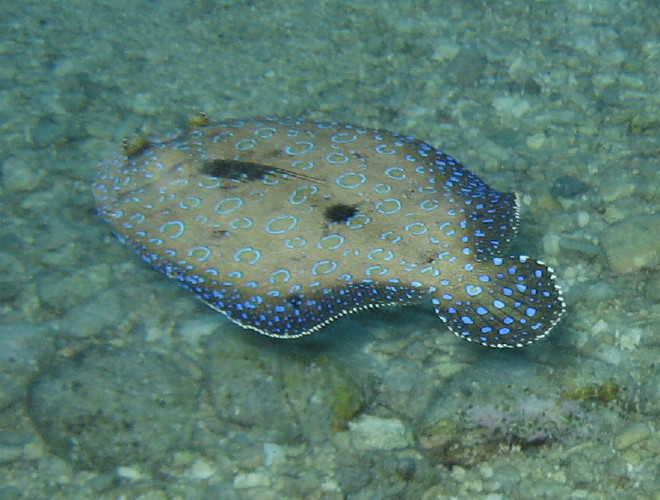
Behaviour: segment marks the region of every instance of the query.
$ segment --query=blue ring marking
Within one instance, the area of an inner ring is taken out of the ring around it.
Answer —
[[[368,260],[378,260],[387,261],[391,260],[395,257],[394,253],[390,250],[386,250],[382,248],[378,248],[371,250],[367,255]],[[385,253],[385,257],[378,255],[383,253]]]
[[[365,269],[365,275],[370,276],[382,276],[388,273],[389,269],[379,265],[375,265],[369,267]],[[367,281],[362,281],[365,282]]]
[[[134,221],[135,223],[140,224],[146,221],[146,217],[144,214],[138,213],[133,213],[129,218],[129,219]]]
[[[314,149],[315,145],[313,142],[305,141],[296,141],[293,146],[288,146],[284,148],[284,152],[289,155],[293,156],[302,155],[308,153]],[[297,148],[294,147],[297,146]]]
[[[280,183],[281,179],[280,177],[274,177],[265,176],[260,180],[263,184],[271,186],[276,185]],[[284,176],[281,178],[288,178],[288,174],[281,174]]]
[[[470,272],[474,270],[474,265],[470,263],[466,263],[463,267],[463,269]]]
[[[220,187],[222,184],[222,180],[218,178],[218,179],[211,177],[207,179],[198,181],[196,185],[204,189],[214,189]]]
[[[347,144],[353,142],[357,140],[357,136],[349,133],[345,131],[343,131],[331,136],[331,141],[341,144]]]
[[[186,203],[185,201],[180,201],[178,206],[182,209],[187,210],[194,208],[196,208],[200,206],[202,202],[202,199],[198,197],[194,196],[188,196],[183,200],[190,200]]]
[[[177,198],[177,197],[176,193],[165,194],[167,193],[164,189],[160,194],[162,195],[159,198],[159,202],[164,203],[171,201],[172,201]],[[139,198],[137,198],[131,201],[140,202]]]
[[[495,308],[499,309],[503,309],[505,306],[505,305],[502,301],[495,299],[492,303]]]
[[[335,151],[326,155],[325,156],[325,160],[332,165],[343,165],[344,163],[348,163],[351,159],[343,153],[337,152],[339,151]]]
[[[420,274],[425,274],[430,273],[431,277],[435,277],[440,276],[441,273],[438,269],[433,266],[428,265],[430,266],[426,266],[423,268],[419,270]],[[436,288],[434,287],[430,287],[434,289]]]
[[[323,260],[314,264],[311,269],[311,274],[315,276],[322,274],[329,274],[335,271],[338,266],[337,262],[329,260]]]
[[[380,235],[380,239],[383,240],[388,241],[392,244],[396,244],[402,241],[403,239],[402,237],[397,235],[392,231],[385,231]]]
[[[365,214],[358,214],[347,220],[346,225],[351,229],[360,229],[373,220]]]
[[[218,270],[214,268],[209,268],[205,270],[206,273],[215,276],[219,276],[219,274],[220,274]],[[213,283],[215,283],[214,281]]]
[[[345,240],[344,236],[337,234],[329,234],[331,235],[324,236],[316,245],[318,249],[335,250],[339,248],[344,244]],[[332,240],[337,240],[333,243]]]
[[[414,235],[420,235],[424,234],[428,232],[428,229],[424,223],[420,222],[415,222],[407,224],[404,228],[404,229]]]
[[[394,180],[402,180],[406,178],[407,176],[405,173],[405,169],[401,167],[393,166],[394,167],[389,167],[384,170],[384,173],[390,178]]]
[[[389,144],[379,144],[379,145],[375,147],[376,152],[380,154],[387,155],[393,155],[397,153],[397,150],[393,148],[389,149],[390,148]],[[377,140],[381,140],[384,138],[380,137],[376,137]]]
[[[227,142],[227,139],[233,137],[234,133],[230,131],[225,131],[220,133],[219,133],[212,137],[212,142],[215,143],[223,142]]]
[[[242,139],[234,144],[235,149],[236,149],[240,151],[246,151],[252,149],[257,143],[258,142],[254,139]]]
[[[235,211],[242,206],[244,202],[242,198],[238,197],[229,197],[231,198],[226,198],[217,203],[214,208],[215,213],[222,215],[230,214]]]
[[[431,199],[427,199],[419,203],[419,206],[422,210],[427,211],[431,211],[437,209],[440,205],[440,204],[438,200]]]
[[[199,245],[188,250],[187,255],[192,258],[197,254],[201,252],[202,256],[195,258],[199,262],[203,262],[207,260],[212,254],[212,250],[206,246]]]
[[[295,228],[298,222],[298,218],[294,216],[288,215],[281,215],[273,218],[269,220],[265,227],[266,231],[271,234],[282,234],[291,230]],[[288,221],[288,225],[280,227],[272,228],[273,225],[278,226],[284,221]]]
[[[270,277],[269,282],[274,285],[276,284],[285,283],[289,282],[292,276],[290,271],[286,269],[280,268],[273,272]]]
[[[250,265],[256,264],[261,258],[261,252],[253,247],[244,247],[234,252],[233,259],[237,262],[244,262]]]
[[[392,188],[390,185],[382,183],[378,183],[374,188],[375,191],[380,194],[385,194],[391,192]]]
[[[292,249],[302,248],[302,247],[306,246],[307,242],[305,238],[298,236],[297,237],[289,238],[285,240],[284,244],[287,248]]]
[[[291,166],[296,169],[304,171],[310,170],[315,167],[315,163],[313,161],[309,161],[298,160],[291,162]]]
[[[395,198],[389,198],[379,201],[375,206],[376,210],[380,213],[388,215],[393,214],[401,210],[402,206],[401,201]],[[394,205],[388,208],[384,208],[385,204]]]
[[[335,179],[335,183],[340,187],[348,189],[354,189],[364,184],[367,180],[367,176],[361,173],[350,171],[342,174]],[[352,180],[349,178],[358,178]]]
[[[185,232],[186,227],[184,222],[177,220],[169,221],[163,224],[159,228],[159,233],[166,233],[170,231],[169,228],[171,227],[175,227],[177,228],[174,233],[168,234],[169,239],[175,239],[181,237]]]
[[[259,190],[253,190],[248,193],[249,195],[253,197],[252,202],[259,202],[263,201],[264,198],[265,200],[265,194],[263,191]]]
[[[255,135],[262,139],[267,139],[273,136],[277,133],[277,129],[273,127],[263,127],[254,131],[254,135]]]
[[[243,229],[247,229],[253,226],[253,220],[248,217],[238,217],[231,220],[229,224],[229,228],[236,230]]]
[[[288,198],[289,203],[295,205],[299,205],[306,202],[309,198],[309,196],[318,193],[319,190],[317,186],[311,185],[305,185],[301,186],[292,191]]]
[[[149,244],[150,243],[159,246],[164,244],[164,240],[163,240],[159,238],[151,238],[147,240]]]
[[[468,295],[472,297],[480,295],[483,292],[483,288],[479,286],[471,285],[465,285],[465,290]]]

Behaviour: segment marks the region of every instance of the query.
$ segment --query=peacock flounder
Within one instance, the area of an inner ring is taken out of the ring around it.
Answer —
[[[100,213],[113,227],[120,239],[135,249],[144,260],[241,326],[275,337],[294,338],[313,333],[337,318],[362,309],[430,299],[437,313],[459,337],[493,347],[521,347],[547,335],[565,310],[552,268],[525,256],[508,257],[503,255],[517,228],[517,197],[491,188],[453,158],[413,138],[385,131],[329,122],[265,117],[230,120],[212,123],[203,120],[163,138],[142,141],[102,164],[93,188]]]

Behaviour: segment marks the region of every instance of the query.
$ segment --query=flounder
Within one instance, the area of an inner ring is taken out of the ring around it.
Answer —
[[[366,308],[430,300],[437,314],[457,336],[491,347],[520,347],[546,336],[566,309],[552,268],[527,256],[507,256],[505,252],[518,226],[517,196],[493,189],[451,157],[414,138],[386,131],[330,122],[268,117],[214,121],[198,120],[184,130],[139,142],[101,164],[93,189],[100,215],[111,225],[121,241],[130,245],[145,261],[239,325],[273,337],[294,338],[313,333],[339,317]]]

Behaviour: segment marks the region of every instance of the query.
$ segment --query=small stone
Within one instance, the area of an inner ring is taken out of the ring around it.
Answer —
[[[378,417],[370,415],[365,415],[357,420],[349,423],[349,428],[352,434],[352,442],[355,448],[362,450],[370,450],[375,449],[386,450],[390,450],[406,448],[412,446],[412,438],[411,433],[399,419],[391,418],[392,419]]]
[[[545,142],[546,138],[545,134],[541,133],[537,133],[528,137],[526,141],[526,145],[533,150],[538,150],[542,148]]]
[[[2,178],[4,187],[9,191],[32,191],[37,188],[45,175],[45,171],[41,169],[36,165],[31,167],[26,161],[13,155],[3,162],[2,169]]]
[[[234,478],[233,484],[234,488],[239,489],[243,489],[259,487],[266,487],[270,486],[270,481],[269,477],[260,473],[253,472],[249,473],[241,473],[237,474]]]
[[[492,105],[496,111],[501,116],[519,118],[523,116],[530,108],[529,103],[524,99],[512,96],[503,96],[495,98],[492,102]]]
[[[66,132],[66,125],[62,123],[55,121],[51,117],[45,116],[38,121],[32,129],[32,140],[34,144],[40,147],[45,147],[60,144],[64,139]]]
[[[589,188],[587,184],[571,176],[563,176],[556,179],[550,191],[553,196],[556,197],[569,199],[570,198],[574,198],[588,191]]]
[[[201,459],[196,459],[191,465],[186,472],[186,476],[190,478],[200,480],[207,479],[216,474],[216,470],[213,465],[205,460]]]
[[[614,438],[613,445],[615,449],[620,451],[628,448],[649,436],[650,432],[648,426],[638,423],[629,426]]]
[[[615,272],[624,274],[637,272],[642,269],[655,267],[660,263],[660,248],[657,243],[657,236],[660,232],[660,215],[644,214],[629,217],[605,229],[602,236],[602,245],[605,251],[610,268]]]

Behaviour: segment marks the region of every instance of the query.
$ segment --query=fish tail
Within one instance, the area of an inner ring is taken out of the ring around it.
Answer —
[[[469,341],[477,342],[490,347],[522,347],[546,336],[557,323],[565,310],[565,304],[552,267],[525,256],[497,258],[465,265],[461,276],[451,280],[442,280],[441,284],[450,286],[439,287],[433,292],[432,299],[436,312],[456,335]]]

